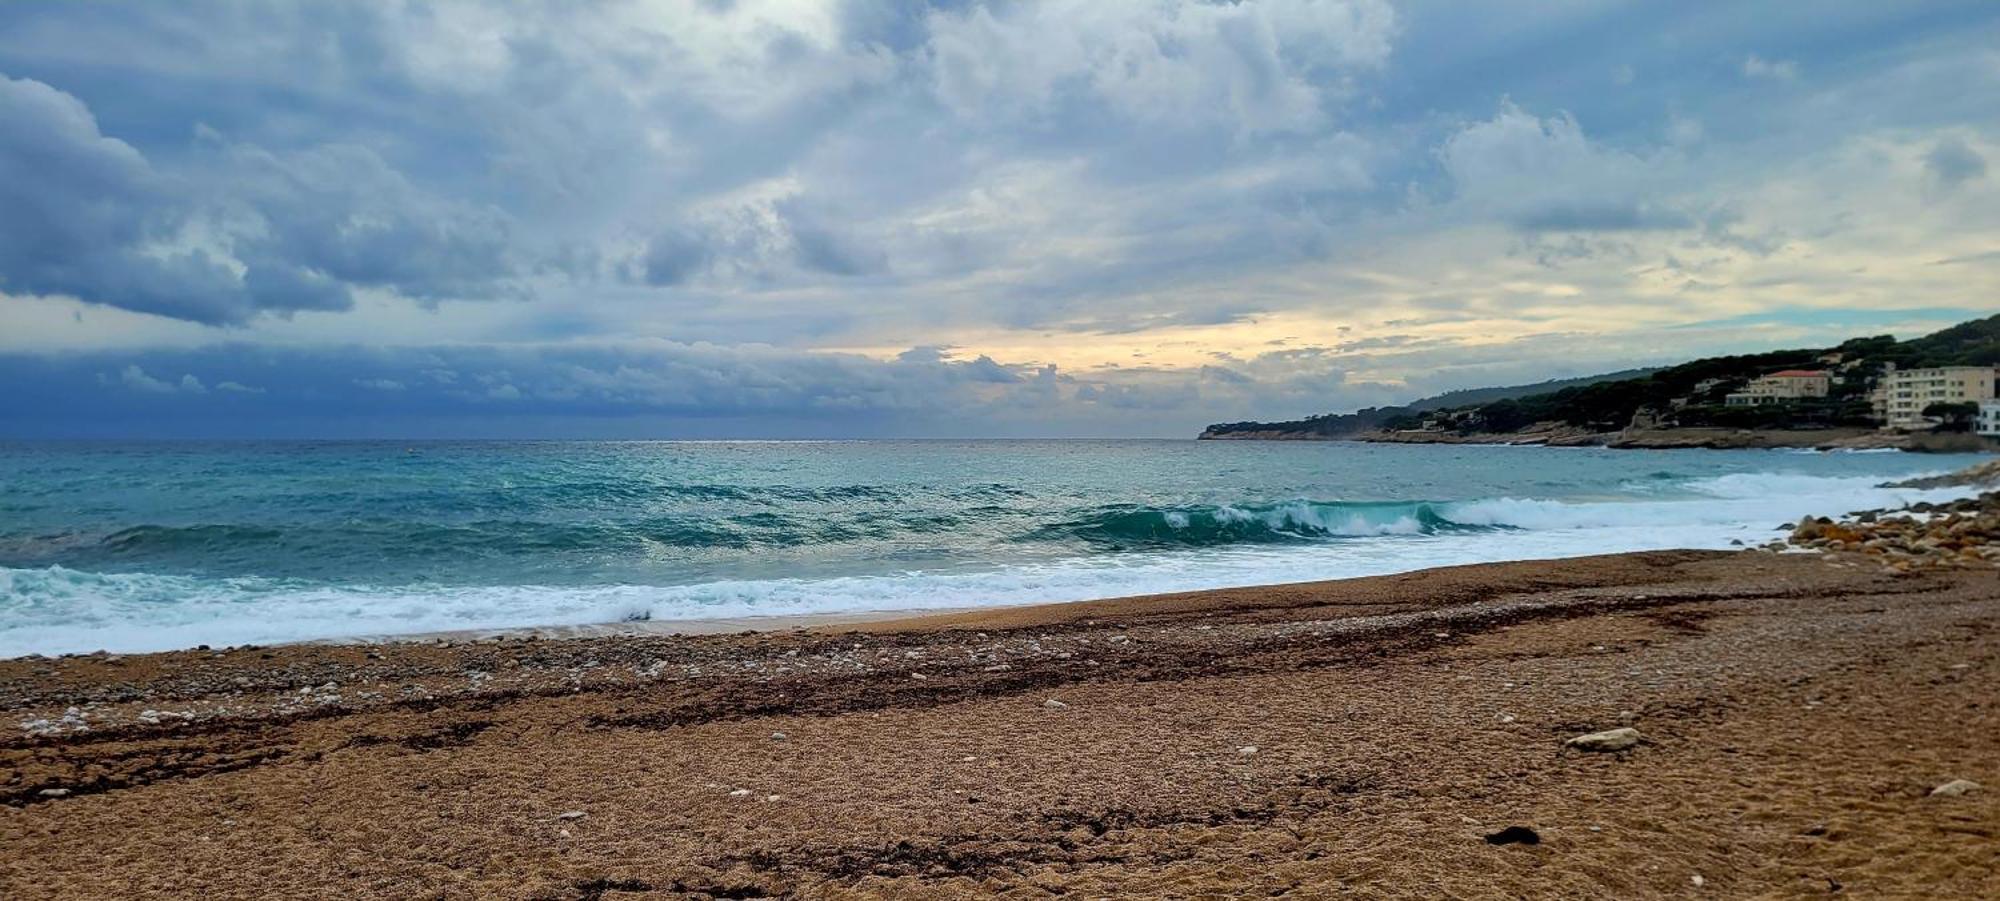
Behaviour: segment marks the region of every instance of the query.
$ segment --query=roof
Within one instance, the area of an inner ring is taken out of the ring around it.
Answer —
[[[1814,370],[1785,370],[1769,374],[1767,377],[1830,377],[1826,371]]]

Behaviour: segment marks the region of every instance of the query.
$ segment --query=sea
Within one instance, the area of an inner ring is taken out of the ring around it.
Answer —
[[[1885,489],[1883,482],[1964,468],[1974,457],[1876,452],[1666,450],[1170,440],[997,440],[993,441],[0,443],[0,657],[105,650],[117,652],[514,627],[983,607],[1396,573],[1444,565],[1668,548],[1729,548],[1766,542],[1797,518],[1956,497],[1957,492]]]

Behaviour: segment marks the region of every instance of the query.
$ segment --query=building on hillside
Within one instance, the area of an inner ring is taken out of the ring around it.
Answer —
[[[1978,417],[1975,424],[1975,429],[1978,434],[1995,437],[2000,437],[2000,399],[1981,401]]]
[[[1936,424],[1934,420],[1923,415],[1923,409],[1937,403],[1979,403],[1996,398],[1996,368],[1989,366],[1963,366],[1911,369],[1885,369],[1871,397],[1878,417],[1883,420],[1884,429],[1928,429]]]
[[[1824,398],[1830,393],[1831,379],[1829,372],[1818,370],[1787,370],[1769,374],[1753,380],[1742,391],[1726,394],[1725,403],[1729,406],[1753,406],[1788,403],[1805,398]]]

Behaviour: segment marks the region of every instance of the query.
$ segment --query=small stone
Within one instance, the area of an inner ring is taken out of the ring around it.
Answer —
[[[71,793],[69,789],[59,788],[41,789],[38,794],[43,797],[54,798],[59,798],[66,797]]]
[[[584,818],[587,814],[582,811],[567,811],[558,815],[557,819],[561,821],[572,821]]]
[[[1613,729],[1574,737],[1564,743],[1568,747],[1587,752],[1613,752],[1626,750],[1636,746],[1643,740],[1643,736],[1635,729],[1627,727]]]
[[[748,789],[739,788],[728,793],[732,797],[747,797],[753,793]]]
[[[1255,746],[1244,746],[1237,749],[1238,754],[1244,756],[1254,756],[1259,752],[1259,748]]]
[[[1980,790],[1982,786],[1978,783],[1970,780],[1960,779],[1955,779],[1933,788],[1929,794],[1934,797],[1953,797],[1960,796]]]
[[[767,794],[764,800],[769,803],[774,803],[782,800],[782,796],[777,794]]]
[[[1695,874],[1691,876],[1691,882],[1694,887],[1699,888],[1705,886],[1705,880],[1703,876],[1699,874]]]
[[[770,739],[776,741],[785,741],[788,737],[786,733],[780,731],[771,733]]]
[[[1506,827],[1496,832],[1485,836],[1485,841],[1490,844],[1497,845],[1519,844],[1536,845],[1540,844],[1540,835],[1533,829],[1526,826],[1515,825]]]
[[[1049,709],[1065,709],[1070,705],[1057,699],[1051,698],[1044,701],[1043,706]]]

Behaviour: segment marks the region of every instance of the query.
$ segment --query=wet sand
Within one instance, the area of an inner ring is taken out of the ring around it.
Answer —
[[[1988,568],[1893,574],[1857,561],[1806,554],[1667,552],[1463,567],[1352,581],[1196,593],[742,634],[326,645],[0,663],[0,897],[656,898],[694,897],[1520,897],[1861,896],[2000,897],[2000,573]],[[1636,749],[1594,754],[1564,748],[1567,737],[1623,725],[1644,734]],[[1988,786],[1956,797],[1928,794],[1953,778]],[[1510,825],[1531,829],[1538,842],[1492,843]]]

